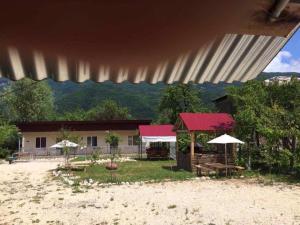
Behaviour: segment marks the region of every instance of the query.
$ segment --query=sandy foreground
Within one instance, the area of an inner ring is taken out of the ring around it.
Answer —
[[[179,182],[169,182],[153,184],[135,185],[116,185],[104,188],[96,187],[83,193],[72,193],[72,189],[58,180],[53,180],[50,170],[55,168],[59,162],[46,162],[37,162],[17,163],[12,165],[0,164],[0,224],[122,224],[223,224],[229,225],[238,224],[266,224],[283,225],[300,224],[300,186],[282,185],[266,186],[241,180],[228,180],[224,181],[210,180],[198,180]]]

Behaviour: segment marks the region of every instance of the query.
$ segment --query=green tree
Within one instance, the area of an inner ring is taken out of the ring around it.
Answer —
[[[108,132],[105,138],[105,142],[110,145],[110,154],[111,154],[110,158],[111,160],[110,165],[111,167],[113,163],[115,158],[117,155],[120,156],[120,149],[118,147],[119,143],[121,140],[120,136],[117,134],[112,132]]]
[[[15,125],[11,125],[4,121],[0,119],[0,158],[4,158],[9,154],[10,154],[15,150],[17,146],[16,145],[18,138],[19,138],[18,133],[17,127]]]
[[[265,87],[263,83],[259,81],[254,80],[246,82],[242,87],[234,86],[227,89],[228,95],[231,100],[232,100],[236,110],[235,118],[237,122],[236,130],[239,136],[245,140],[253,144],[258,148],[260,144],[260,139],[259,128],[263,127],[262,122],[263,118],[265,115],[267,103],[267,93]]]
[[[232,99],[236,109],[235,117],[237,124],[235,129],[238,136],[247,142],[246,147],[248,150],[248,156],[250,156],[250,152],[257,166],[261,167],[266,167],[269,171],[274,170],[278,171],[285,168],[292,170],[299,161],[299,146],[298,142],[300,134],[299,130],[300,126],[299,120],[300,114],[300,82],[294,79],[286,84],[274,83],[266,86],[262,81],[250,81],[239,87],[231,87],[228,91],[228,96]]]
[[[87,116],[87,112],[85,110],[77,108],[77,109],[70,112],[65,112],[64,114],[57,117],[57,120],[74,121],[82,121],[86,120]]]
[[[299,148],[297,152],[297,143],[300,137],[300,82],[293,77],[290,82],[286,84],[281,84],[277,83],[270,85],[266,87],[268,91],[269,95],[269,104],[273,110],[271,118],[274,118],[272,122],[273,132],[279,140],[276,144],[277,146],[282,144],[282,148],[290,152],[290,167],[293,168],[295,164],[297,159],[297,155],[299,155]]]
[[[209,110],[203,106],[201,99],[201,93],[199,89],[196,89],[194,85],[190,84],[178,84],[167,87],[164,91],[161,99],[158,110],[159,110],[159,114],[158,123],[170,123],[174,124],[178,118],[178,114],[182,112],[204,112]]]
[[[87,119],[92,120],[117,120],[128,119],[132,118],[130,114],[129,113],[128,108],[120,106],[118,103],[112,100],[105,100],[100,104],[93,108],[87,112]]]
[[[119,135],[115,133],[111,132],[109,132],[105,137],[105,142],[109,144],[111,146],[109,147],[117,148],[120,141],[121,140]]]
[[[4,112],[6,118],[9,118],[10,121],[25,122],[43,120],[48,120],[52,118],[54,114],[54,108],[52,91],[46,82],[42,81],[42,82],[33,81],[25,77],[24,79],[14,82],[5,90],[3,94],[2,105],[5,107]]]

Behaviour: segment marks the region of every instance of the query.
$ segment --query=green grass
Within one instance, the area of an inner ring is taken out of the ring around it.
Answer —
[[[268,173],[261,173],[260,171],[256,171],[255,170],[251,171],[244,171],[243,175],[247,178],[253,178],[257,179],[260,183],[268,184],[272,185],[273,183],[280,182],[291,184],[295,184],[300,183],[300,177],[296,175],[281,174],[277,174],[273,173],[272,174]]]
[[[86,179],[91,178],[96,181],[103,183],[112,182],[125,182],[148,181],[152,181],[152,180],[156,182],[166,180],[184,180],[196,176],[190,172],[183,170],[176,170],[175,165],[175,161],[166,160],[160,161],[155,161],[139,160],[135,162],[128,162],[118,163],[118,169],[114,171],[110,171],[105,168],[105,165],[98,165],[90,166],[86,168],[86,172],[81,171],[77,171],[74,173],[82,178],[80,179]],[[171,166],[175,166],[172,169]]]
[[[83,156],[78,156],[70,160],[71,162],[84,161],[86,160],[84,159],[90,160],[91,158],[91,156],[85,156],[87,157]]]

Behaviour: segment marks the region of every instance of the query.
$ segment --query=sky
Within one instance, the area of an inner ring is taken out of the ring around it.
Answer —
[[[277,55],[265,69],[264,72],[299,72],[300,74],[300,29],[298,29],[298,30],[290,39]]]

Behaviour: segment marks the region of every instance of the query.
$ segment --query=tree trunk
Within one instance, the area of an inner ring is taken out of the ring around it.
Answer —
[[[292,137],[292,141],[291,152],[292,154],[290,158],[290,169],[293,169],[294,167],[295,162],[296,148],[297,144],[297,140],[296,136],[294,136]]]
[[[250,170],[251,170],[251,155],[250,148],[249,144],[247,144],[248,154],[248,162],[247,169]]]
[[[255,139],[256,147],[260,147],[260,143],[259,134],[256,130],[255,133]]]
[[[254,128],[252,131],[252,142],[256,147],[257,142],[256,144],[256,132]]]

